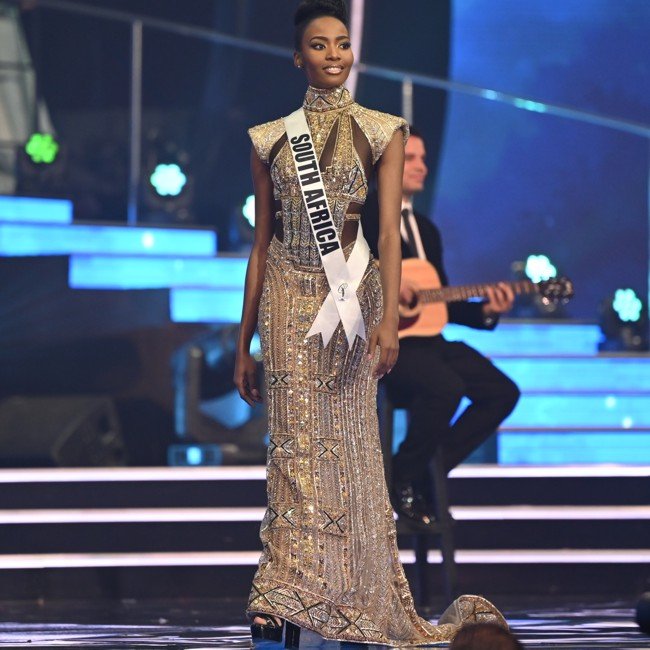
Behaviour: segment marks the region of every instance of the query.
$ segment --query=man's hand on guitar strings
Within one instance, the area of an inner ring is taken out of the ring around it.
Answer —
[[[501,282],[494,287],[488,286],[486,292],[487,296],[487,300],[483,305],[483,311],[486,316],[500,315],[510,311],[513,307],[515,296],[511,287],[507,283]]]

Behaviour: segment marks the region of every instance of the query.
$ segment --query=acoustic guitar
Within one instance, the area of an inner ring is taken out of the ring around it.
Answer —
[[[496,287],[498,283],[469,285],[450,287],[442,287],[438,273],[432,264],[426,260],[415,258],[409,258],[402,261],[402,282],[414,291],[413,303],[399,305],[400,319],[398,329],[399,338],[414,336],[432,336],[440,333],[448,322],[448,312],[446,303],[460,301],[487,296],[488,287]],[[545,304],[557,303],[561,301],[566,302],[573,296],[573,284],[568,278],[560,277],[534,283],[528,280],[506,282],[512,289],[516,295],[525,294],[539,294]]]

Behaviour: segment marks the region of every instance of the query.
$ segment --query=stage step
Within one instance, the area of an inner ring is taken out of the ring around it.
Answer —
[[[128,553],[259,552],[259,529],[264,509],[255,509],[251,512],[216,513],[198,511],[175,513],[161,507],[156,517],[151,511],[120,511],[119,517],[109,510],[103,517],[94,512],[53,511],[50,517],[44,518],[38,512],[27,514],[21,511],[10,516],[0,511],[0,525],[3,531],[0,541],[0,558],[25,554],[87,554]],[[512,549],[552,551],[569,548],[574,551],[631,550],[648,549],[645,557],[650,560],[650,507],[630,508],[619,506],[589,512],[571,507],[554,508],[529,506],[525,508],[525,517],[507,507],[497,508],[484,507],[452,508],[452,515],[456,517],[455,538],[457,549],[467,551],[481,550],[508,551]],[[401,548],[412,548],[412,536],[404,535],[400,543]]]
[[[169,576],[181,572],[182,594],[200,596],[210,589],[213,596],[245,594],[260,551],[259,526],[265,505],[264,467],[185,468],[49,470],[3,470],[0,474],[0,586],[10,597],[22,594],[64,593],[73,583],[90,597],[110,588],[124,595],[160,586],[160,571],[167,567]],[[461,584],[477,587],[488,566],[498,565],[504,593],[516,593],[521,580],[537,580],[542,591],[554,590],[569,593],[579,587],[575,579],[585,574],[584,566],[599,572],[602,589],[616,588],[622,575],[642,577],[639,569],[650,564],[650,508],[647,504],[650,467],[465,467],[452,472],[450,487]],[[406,565],[413,564],[412,537],[400,535],[400,545]],[[439,553],[433,548],[430,559],[437,581]],[[151,575],[149,582],[135,586],[134,575]],[[542,564],[553,578],[545,584]],[[207,576],[222,576],[209,587]]]
[[[247,265],[247,258],[225,255],[205,258],[184,258],[180,256],[162,257],[91,255],[72,255],[69,261],[69,287],[76,289],[162,289],[176,287],[206,287],[223,292],[236,292],[242,295]]]
[[[88,223],[63,224],[57,223],[3,223],[0,219],[0,256],[63,256],[75,254],[131,255],[158,256],[182,256],[213,257],[217,250],[217,238],[214,230],[202,228],[167,228],[152,226],[123,226]]]
[[[542,392],[559,394],[563,393],[578,394],[582,393],[600,394],[604,397],[613,396],[624,393],[644,393],[650,398],[650,355],[601,355],[589,357],[580,356],[532,357],[509,357],[499,356],[492,358],[495,365],[514,380],[524,393]]]
[[[56,199],[0,195],[0,222],[11,223],[26,223],[37,224],[42,223],[65,224],[71,224],[73,217],[73,205],[71,201],[62,199]]]

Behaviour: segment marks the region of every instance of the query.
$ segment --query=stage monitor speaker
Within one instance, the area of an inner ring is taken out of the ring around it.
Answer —
[[[54,466],[75,467],[118,466],[125,464],[125,453],[119,420],[112,400],[106,397],[82,396],[63,396],[59,397],[11,397],[0,402],[0,467],[50,467]]]

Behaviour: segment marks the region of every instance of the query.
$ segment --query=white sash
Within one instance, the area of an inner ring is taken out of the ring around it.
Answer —
[[[349,347],[353,345],[356,336],[367,339],[361,309],[356,292],[365,272],[369,258],[369,249],[359,221],[356,241],[350,258],[346,261],[332,217],[307,119],[302,108],[283,119],[306,210],[328,282],[330,291],[322,305],[306,337],[321,333],[323,340],[323,346],[327,346],[339,322],[343,324]]]

